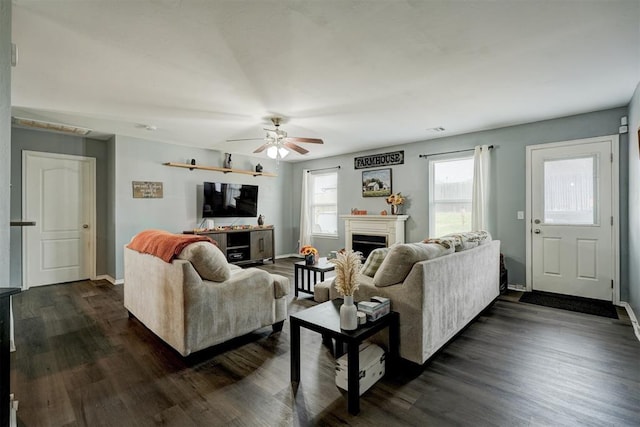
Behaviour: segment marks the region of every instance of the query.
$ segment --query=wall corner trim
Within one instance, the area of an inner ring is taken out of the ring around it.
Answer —
[[[106,280],[112,284],[113,285],[120,285],[124,284],[124,279],[114,279],[112,276],[108,275],[98,275],[100,276],[96,276],[94,280]]]

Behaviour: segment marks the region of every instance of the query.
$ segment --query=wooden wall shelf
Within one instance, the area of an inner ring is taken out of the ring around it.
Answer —
[[[162,163],[167,166],[183,168],[192,169],[196,169],[220,172],[225,173],[236,173],[257,176],[277,177],[277,175],[275,174],[264,172],[258,172],[246,170],[235,169],[219,167],[199,165],[194,165],[182,163],[171,162]]]

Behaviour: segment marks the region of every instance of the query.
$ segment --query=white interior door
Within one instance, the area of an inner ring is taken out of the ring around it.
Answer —
[[[95,276],[95,158],[23,151],[23,207],[24,217],[31,218],[36,222],[35,227],[23,227],[23,287],[27,289],[32,286],[36,286],[87,279]]]
[[[613,179],[613,136],[596,140],[594,139],[536,146],[529,151],[530,191],[529,217],[531,228],[530,251],[531,288],[537,290],[611,301],[613,297],[614,261],[614,205],[616,186]]]

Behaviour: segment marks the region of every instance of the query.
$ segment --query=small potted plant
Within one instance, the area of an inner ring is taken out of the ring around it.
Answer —
[[[305,264],[308,265],[313,265],[317,263],[318,254],[318,250],[317,249],[310,245],[305,245],[300,249],[300,253],[305,256]]]

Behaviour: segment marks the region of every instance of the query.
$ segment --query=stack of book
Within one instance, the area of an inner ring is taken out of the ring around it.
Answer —
[[[389,298],[379,297],[372,297],[370,301],[362,301],[357,304],[358,310],[366,314],[367,318],[367,321],[374,321],[389,313],[391,310],[391,306]]]

